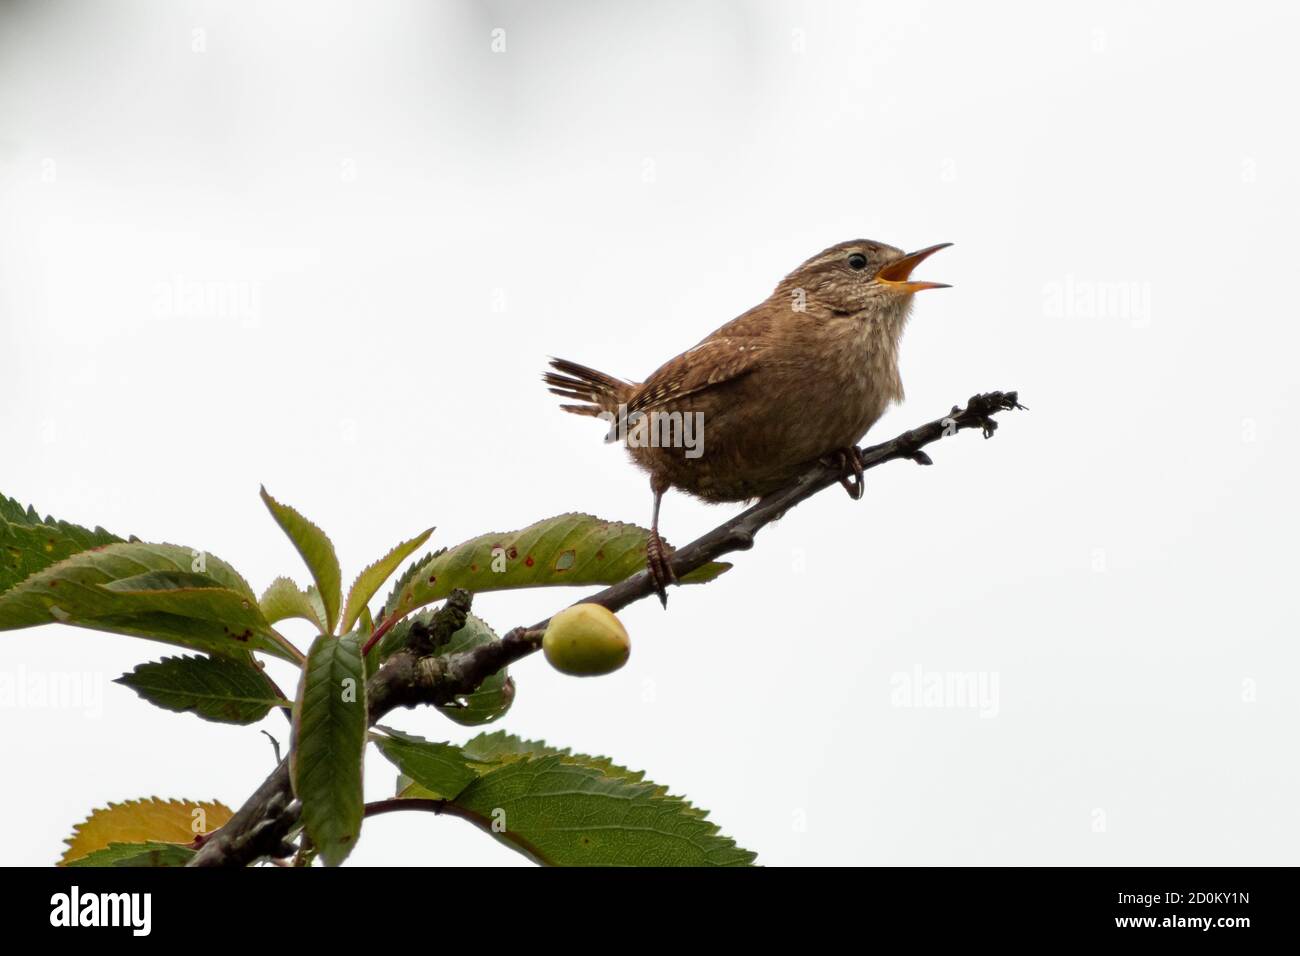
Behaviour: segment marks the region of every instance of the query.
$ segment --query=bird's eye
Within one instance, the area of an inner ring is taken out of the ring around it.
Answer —
[[[867,264],[867,258],[863,255],[859,253],[854,253],[849,256],[847,260],[848,267],[856,271],[859,271],[865,268]]]

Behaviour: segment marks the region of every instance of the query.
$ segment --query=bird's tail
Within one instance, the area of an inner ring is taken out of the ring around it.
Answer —
[[[552,393],[582,402],[584,404],[561,404],[562,408],[570,413],[595,417],[605,412],[616,413],[619,405],[626,402],[632,390],[632,384],[577,363],[561,359],[552,358],[550,364],[555,371],[544,372],[543,379]]]

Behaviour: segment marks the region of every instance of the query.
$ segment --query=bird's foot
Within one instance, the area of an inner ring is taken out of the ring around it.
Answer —
[[[864,463],[862,459],[860,450],[856,447],[850,447],[836,451],[826,459],[826,464],[837,466],[841,471],[840,483],[853,500],[860,500],[864,493]]]
[[[651,530],[647,545],[647,569],[654,586],[654,590],[661,602],[662,606],[666,609],[667,600],[666,585],[678,583],[668,558],[670,552],[666,544],[656,530]]]

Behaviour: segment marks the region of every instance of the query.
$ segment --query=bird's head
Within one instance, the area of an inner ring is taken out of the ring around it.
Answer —
[[[790,307],[796,311],[829,312],[852,315],[863,313],[905,314],[913,293],[927,289],[946,288],[947,284],[912,280],[911,275],[915,267],[935,252],[952,244],[942,243],[909,253],[876,241],[861,239],[837,244],[809,259],[785,278],[777,288],[775,295],[788,298]]]

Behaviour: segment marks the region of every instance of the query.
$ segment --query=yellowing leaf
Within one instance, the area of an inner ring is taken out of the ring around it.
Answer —
[[[200,833],[210,833],[226,823],[232,815],[232,810],[219,802],[168,800],[149,798],[128,801],[96,810],[84,821],[75,827],[73,835],[64,841],[69,845],[59,863],[65,865],[116,843],[161,843],[190,844]]]

